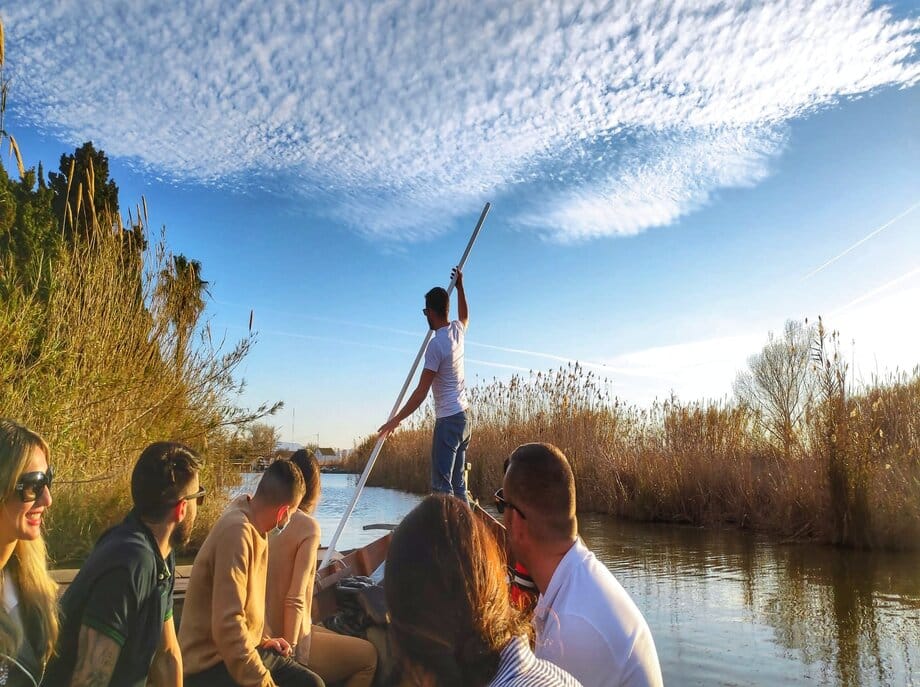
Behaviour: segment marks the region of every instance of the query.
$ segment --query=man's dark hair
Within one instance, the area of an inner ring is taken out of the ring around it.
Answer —
[[[131,483],[131,492],[135,512],[141,518],[148,521],[158,523],[163,521],[169,512],[180,500],[188,486],[199,472],[201,465],[198,455],[189,447],[176,442],[156,442],[144,449],[137,461],[132,474]]]
[[[257,488],[255,496],[272,506],[286,506],[297,507],[305,495],[305,485],[303,476],[300,469],[288,460],[276,460],[264,472]]]
[[[573,473],[566,457],[556,446],[548,443],[529,443],[520,446],[511,454],[505,482],[505,497],[521,508],[532,527],[539,527],[542,535],[550,539],[572,539],[577,532],[575,483]]]
[[[432,310],[443,317],[447,317],[449,305],[449,296],[447,291],[441,287],[434,287],[425,294],[425,300],[426,308]]]

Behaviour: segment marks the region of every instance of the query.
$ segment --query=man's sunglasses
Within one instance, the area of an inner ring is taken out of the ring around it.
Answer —
[[[195,500],[198,506],[203,506],[206,491],[202,486],[197,492],[181,497],[179,501],[188,500]]]
[[[22,502],[26,503],[36,501],[40,496],[46,487],[50,490],[53,479],[53,469],[49,466],[47,472],[39,471],[25,473],[21,475],[15,486],[15,490],[18,494]]]
[[[499,514],[503,514],[506,508],[509,508],[517,511],[524,520],[526,516],[521,509],[506,499],[504,497],[503,488],[499,488],[494,495],[494,500],[496,508]]]

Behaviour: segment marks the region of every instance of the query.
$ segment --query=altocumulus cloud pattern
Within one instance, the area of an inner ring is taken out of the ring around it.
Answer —
[[[920,19],[896,17],[888,6],[857,0],[793,0],[762,2],[509,2],[431,3],[418,0],[298,3],[291,0],[176,3],[145,1],[94,3],[60,1],[22,4],[4,9],[15,112],[31,124],[75,143],[90,138],[110,153],[173,182],[266,188],[303,197],[370,238],[412,241],[444,228],[448,219],[488,196],[526,198],[512,223],[561,242],[635,233],[672,222],[703,204],[720,188],[754,185],[769,174],[771,161],[782,152],[789,122],[847,98],[883,87],[911,87],[920,79]]]

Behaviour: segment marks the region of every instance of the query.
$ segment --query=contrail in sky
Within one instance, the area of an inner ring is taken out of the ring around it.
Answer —
[[[410,355],[414,352],[407,349],[351,340],[315,335],[304,334],[279,330],[262,330],[257,333],[266,335],[326,342],[400,353]],[[509,369],[522,372],[530,372],[530,368],[488,361],[466,357],[467,362],[502,369]],[[234,325],[219,325],[229,329],[240,329],[244,330],[247,328]]]
[[[298,318],[333,324],[358,327],[379,331],[411,336],[417,336],[418,332],[411,331],[366,323],[338,319],[266,308],[254,308],[253,306],[213,299],[215,304],[251,310],[257,313],[269,313],[281,316],[289,319]]]
[[[866,293],[834,311],[830,314],[833,316],[845,311],[854,306],[890,289],[892,287],[915,276],[920,275],[920,265],[912,270]]]
[[[917,202],[909,208],[873,231],[840,253],[806,275],[803,279],[803,281],[810,278],[838,260],[882,231],[920,207],[920,202]]]
[[[622,368],[615,368],[603,363],[581,360],[561,355],[481,343],[470,340],[466,340],[467,345],[499,351],[552,360],[568,364],[577,363],[584,367],[602,370],[609,373],[644,376],[633,370]],[[289,318],[299,318],[328,323],[362,328],[415,337],[419,336],[420,331],[411,331],[359,322],[329,318],[299,313],[281,311],[273,309],[259,308],[259,312],[265,312]],[[407,352],[402,349],[340,340],[327,337],[307,335],[287,332],[263,330],[263,333],[333,342],[345,343],[392,351]],[[530,368],[469,359],[471,362],[528,372]],[[241,304],[214,300],[216,304],[249,309],[249,307]]]

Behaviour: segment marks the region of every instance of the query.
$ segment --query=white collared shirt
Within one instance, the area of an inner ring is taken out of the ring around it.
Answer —
[[[663,683],[657,653],[649,627],[638,608],[610,571],[594,555],[579,538],[572,546],[557,567],[546,590],[541,596],[535,609],[533,621],[536,632],[536,656],[551,661],[569,672],[586,687],[660,687]]]

